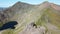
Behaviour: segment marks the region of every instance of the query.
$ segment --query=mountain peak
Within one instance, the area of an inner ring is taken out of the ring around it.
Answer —
[[[19,1],[14,4],[15,5],[24,3]]]
[[[19,1],[15,3],[20,3],[20,1]]]
[[[19,1],[14,4],[17,4],[24,3]]]
[[[19,6],[30,5],[30,4],[23,2],[19,1],[17,2],[12,6],[17,6],[18,7]]]
[[[46,2],[42,2],[45,3],[50,3],[48,1],[44,1]]]
[[[44,2],[38,5],[40,7],[48,8],[51,7],[51,3],[47,1]]]
[[[43,3],[43,4],[47,4],[50,5],[51,3],[47,1],[46,1],[44,2]]]

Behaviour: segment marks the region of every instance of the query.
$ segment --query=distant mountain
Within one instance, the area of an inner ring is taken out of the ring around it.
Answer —
[[[47,1],[37,5],[26,4],[28,3],[18,2],[13,5],[14,5],[6,9],[6,10],[3,11],[3,13],[0,13],[0,22],[2,25],[5,24],[6,22],[9,22],[9,21],[17,21],[18,22],[18,25],[17,26],[15,26],[16,28],[13,31],[12,29],[7,29],[8,30],[2,31],[1,33],[4,34],[7,33],[7,34],[10,33],[10,34],[30,34],[31,33],[31,34],[60,34],[60,5],[57,5],[53,3],[47,2]],[[35,26],[38,28],[35,28]],[[34,24],[31,23],[34,23]],[[34,24],[35,24],[35,25]]]
[[[7,8],[0,7],[0,11],[2,11],[6,9]]]

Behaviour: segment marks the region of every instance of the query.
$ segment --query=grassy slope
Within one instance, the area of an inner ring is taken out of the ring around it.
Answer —
[[[46,20],[49,20],[50,22],[49,23],[51,23],[51,24],[58,26],[60,28],[59,26],[60,26],[58,21],[56,21],[56,18],[59,18],[59,16],[53,12],[53,10],[50,9],[49,8],[45,10],[44,10],[43,14],[41,16],[37,21],[36,23],[38,26],[42,26],[42,25],[46,27],[45,25],[47,22]],[[10,34],[11,33],[11,34],[16,34],[19,33],[21,31],[22,31],[25,25],[27,24],[28,22],[31,21],[31,19],[29,19],[29,17],[26,15],[27,17],[24,18],[23,16],[22,20],[24,19],[25,20],[26,20],[25,23],[22,24],[21,26],[14,30],[13,31],[12,30],[8,30],[3,33],[3,34],[5,33],[8,34],[9,33]],[[32,12],[30,13],[31,15],[30,17],[33,17],[34,14],[34,12]],[[54,31],[53,32],[51,31],[52,33],[54,33]],[[49,16],[47,17],[47,15]],[[47,17],[46,19],[45,17]],[[22,23],[22,21],[20,21]],[[29,15],[29,12],[28,15]],[[48,19],[48,18],[50,18]],[[7,31],[9,31],[7,32]],[[35,14],[36,14],[36,13]],[[17,16],[18,16],[18,15]],[[58,19],[59,20],[59,19]],[[12,32],[11,31],[12,31]]]
[[[38,26],[42,26],[42,25],[45,26],[47,28],[45,25],[46,23],[48,23],[47,20],[49,20],[49,23],[51,23],[52,24],[55,25],[60,28],[59,26],[60,26],[59,24],[59,18],[60,16],[54,12],[54,10],[51,10],[50,8],[43,10],[44,11],[40,18],[37,20],[37,22],[35,21]],[[9,29],[3,32],[2,32],[2,34],[5,34],[6,33],[6,34],[16,34],[19,33],[20,31],[22,31],[27,23],[29,23],[32,19],[34,15],[36,17],[36,12],[34,13],[34,12],[29,12],[27,13],[28,15],[25,15],[25,19],[23,15],[23,18],[19,19],[19,22],[21,22],[21,23],[18,23],[22,25],[20,27],[17,27],[16,29],[12,30]],[[17,15],[17,14],[15,15],[14,17],[18,18],[19,17],[19,14]],[[54,31],[52,30],[52,31],[50,30],[52,32],[52,34],[54,34],[56,31]],[[23,20],[26,20],[25,23],[23,23]],[[28,15],[30,15],[31,14],[30,19]],[[22,21],[20,21],[21,19]],[[47,17],[48,14],[48,17]],[[18,16],[18,17],[15,16]],[[50,18],[48,19],[48,18]],[[27,16],[27,17],[26,16]],[[21,23],[22,23],[22,24]],[[59,34],[59,33],[58,34]]]
[[[2,32],[2,34],[18,34],[22,29],[23,31],[23,29],[25,26],[30,20],[29,15],[31,14],[27,11],[31,11],[29,10],[33,9],[34,6],[30,5],[32,6],[27,5],[26,7],[22,6],[21,9],[17,8],[17,6],[20,7],[18,3],[18,5],[15,5],[12,10],[13,10],[13,12],[11,12],[15,14],[10,20],[16,20],[19,24],[15,27],[17,28],[13,30],[9,29]],[[16,13],[15,10],[14,9],[16,9]],[[12,14],[10,14],[12,15],[14,14]],[[20,10],[17,10],[18,9]],[[11,17],[12,16],[10,16],[10,17]],[[25,21],[25,22],[24,23],[24,21]],[[20,27],[20,25],[21,25],[21,26]]]
[[[45,24],[48,23],[47,20],[49,20],[49,23],[51,23],[51,24],[55,25],[60,28],[59,21],[60,21],[59,17],[60,18],[60,16],[54,12],[55,11],[50,9],[50,8],[43,10],[43,14],[39,16],[40,11],[38,9],[35,8],[34,9],[32,9],[33,7],[30,8],[28,9],[25,8],[24,10],[23,9],[19,11],[18,12],[17,14],[15,14],[15,16],[12,18],[12,20],[15,20],[19,22],[19,25],[16,26],[17,28],[13,30],[8,29],[8,30],[2,32],[2,34],[17,34],[24,29],[25,25],[30,22],[30,21],[35,20],[36,23],[38,26],[40,26],[42,25],[46,27]],[[19,13],[20,11],[25,11],[25,12],[22,12],[23,16],[20,16],[21,14]],[[39,19],[37,17],[40,17]],[[56,33],[53,31],[53,33]],[[24,13],[26,13],[26,15]],[[24,22],[24,20],[26,21]],[[21,25],[20,27],[19,25]],[[35,11],[37,11],[35,12]],[[29,16],[29,15],[31,15]],[[48,16],[48,18],[47,17]],[[48,19],[48,18],[50,18]],[[15,8],[15,7],[14,7]],[[28,7],[27,8],[28,8]],[[15,10],[14,10],[15,11]],[[17,10],[16,10],[17,11]],[[37,10],[38,10],[38,11]],[[29,12],[28,12],[29,11]],[[31,11],[31,12],[30,11]],[[41,11],[42,12],[42,11]],[[37,15],[38,15],[38,16]],[[41,16],[41,17],[40,16]],[[45,18],[46,17],[46,18]],[[19,18],[19,19],[18,19]],[[36,19],[35,18],[36,18]],[[37,21],[37,22],[36,22]],[[19,26],[19,27],[18,27]]]
[[[48,11],[47,12],[48,17],[49,15],[50,23],[54,25],[56,25],[59,29],[60,27],[60,22],[59,24],[60,20],[60,15],[50,10]],[[57,10],[57,12],[58,12],[58,11]]]
[[[45,26],[47,29],[47,26],[45,24],[49,23],[54,25],[58,27],[60,30],[60,25],[59,20],[60,22],[60,18],[59,14],[55,13],[54,10],[50,9],[52,8],[46,8],[48,9],[44,10],[44,12],[41,17],[40,17],[36,23],[38,26]],[[52,34],[59,34],[60,33],[57,29],[57,31],[54,31],[54,29],[52,30],[48,29],[51,33]],[[49,26],[49,25],[48,24],[48,26]]]

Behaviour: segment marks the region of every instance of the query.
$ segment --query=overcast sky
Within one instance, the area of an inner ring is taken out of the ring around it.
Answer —
[[[7,7],[11,6],[17,2],[19,1],[31,4],[39,4],[45,1],[47,1],[52,3],[59,4],[60,6],[60,0],[0,0],[0,7]]]

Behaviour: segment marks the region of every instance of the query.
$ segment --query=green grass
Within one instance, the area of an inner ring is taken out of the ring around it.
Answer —
[[[10,29],[3,31],[2,34],[13,34],[14,30]]]
[[[50,21],[50,23],[56,26],[60,29],[60,18],[59,14],[54,13],[52,10],[50,10],[46,12],[49,17]]]
[[[56,26],[60,29],[60,16],[53,11],[55,10],[52,10],[48,8],[49,9],[46,9],[42,15],[37,21],[36,23],[38,26],[42,26],[46,27],[47,31],[48,31],[47,27],[44,25],[47,23],[45,17],[46,15],[47,17],[47,14],[49,19],[47,19],[51,21],[48,23],[50,23]],[[57,32],[58,31],[51,31],[51,34],[57,34]],[[59,31],[58,33],[59,34]]]
[[[45,18],[48,14],[48,17],[50,21],[51,24],[56,25],[60,30],[60,25],[59,20],[60,22],[60,16],[57,14],[53,12],[54,11],[48,8],[45,10],[44,11],[41,17],[36,21],[36,25],[38,26],[42,26],[46,27],[47,32],[48,31],[47,27],[45,25],[47,22]],[[22,24],[20,28],[19,26],[16,30],[10,30],[10,29],[2,32],[2,34],[16,34],[24,29],[25,28],[21,28],[24,27],[30,20],[31,19],[26,19],[26,23]],[[54,30],[53,32],[52,30],[52,34],[55,34]],[[17,30],[18,30],[18,31],[17,32]],[[15,33],[15,31],[16,31],[16,32]]]

